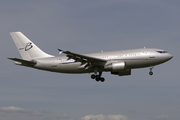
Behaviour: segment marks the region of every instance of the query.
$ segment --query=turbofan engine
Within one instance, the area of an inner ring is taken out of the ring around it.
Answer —
[[[111,74],[122,76],[129,75],[131,75],[131,70],[130,69],[126,69],[126,67],[125,62],[116,62],[109,64],[104,67],[105,69],[111,71]]]

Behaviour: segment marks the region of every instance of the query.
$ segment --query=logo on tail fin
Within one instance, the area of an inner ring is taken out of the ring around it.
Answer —
[[[31,42],[30,42],[26,44],[25,51],[26,51],[30,50],[33,46]]]

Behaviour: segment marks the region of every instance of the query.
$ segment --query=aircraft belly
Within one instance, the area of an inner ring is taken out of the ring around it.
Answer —
[[[70,64],[58,64],[58,65],[56,69],[58,72],[67,73],[86,73],[84,69],[85,68],[79,68],[80,64],[74,63]]]
[[[81,67],[80,68],[81,64],[77,62],[78,63],[69,63],[65,64],[61,63],[53,64],[55,63],[51,64],[53,63],[46,64],[48,63],[44,64],[40,63],[39,64],[35,66],[35,68],[48,71],[63,73],[88,73],[92,71],[93,70],[87,70],[87,71],[83,68],[85,67]]]
[[[146,66],[145,61],[146,60],[127,60],[126,62],[125,60],[126,66],[126,68],[129,69],[137,68],[141,68],[145,66]]]
[[[143,58],[145,59],[140,59],[134,60],[136,59],[132,60],[128,60],[124,62],[126,62],[126,68],[129,69],[141,68],[146,67],[154,66],[163,63],[160,61],[155,60],[157,59],[149,59]]]

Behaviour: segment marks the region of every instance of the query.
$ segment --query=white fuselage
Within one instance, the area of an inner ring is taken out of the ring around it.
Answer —
[[[120,51],[104,52],[88,54],[84,54],[84,55],[96,58],[107,60],[109,62],[102,64],[104,65],[99,65],[102,67],[99,67],[98,71],[111,71],[105,68],[105,67],[108,63],[113,62],[111,63],[118,62],[124,62],[125,64],[126,69],[131,69],[147,67],[154,66],[165,62],[171,59],[172,57],[172,55],[163,50],[159,49],[151,49],[143,48],[145,49],[140,49],[124,50]],[[74,59],[69,59],[68,57],[64,56],[60,56],[58,57],[53,57],[34,59],[37,63],[37,64],[33,67],[38,69],[45,70],[54,72],[67,73],[89,73],[94,72],[94,68],[85,69],[86,62],[84,65],[82,62],[75,61]]]

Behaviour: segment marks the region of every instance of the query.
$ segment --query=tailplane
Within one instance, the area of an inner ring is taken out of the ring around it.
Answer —
[[[31,41],[24,35],[20,32],[12,32],[10,33],[13,40],[14,40],[14,44],[15,43],[18,50],[22,58],[22,59],[27,60],[32,60],[34,58],[40,58],[49,57],[53,57],[53,56],[48,54],[44,52],[40,49]]]

